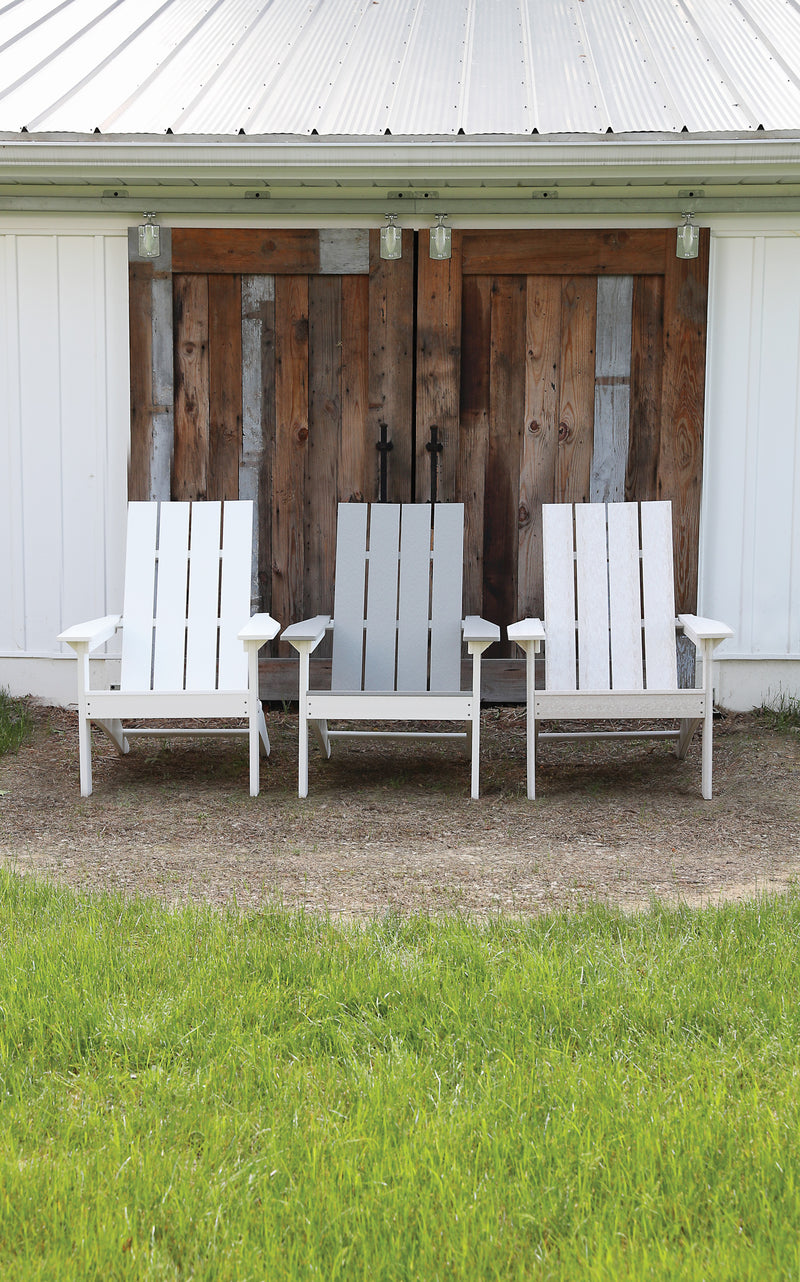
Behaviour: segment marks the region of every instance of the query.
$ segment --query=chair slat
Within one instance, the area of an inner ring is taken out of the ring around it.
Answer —
[[[427,690],[431,564],[431,513],[429,504],[403,504],[401,511],[401,537],[398,630],[397,673],[396,690],[405,692]]]
[[[668,501],[641,503],[643,601],[644,605],[644,635],[646,688],[664,690],[677,688],[677,673],[671,508]]]
[[[546,632],[545,654],[546,668],[546,686],[548,690],[574,690],[576,685],[575,632],[575,577],[573,519],[573,510],[570,504],[548,504],[543,506],[544,622]]]
[[[157,502],[130,502],[128,509],[128,529],[126,554],[120,688],[127,691],[145,691],[151,689],[153,646],[153,633],[158,506]]]
[[[221,521],[221,503],[213,501],[192,504],[190,528],[190,559],[187,625],[185,689],[195,691],[215,689],[217,680],[217,648],[219,597]]]
[[[367,505],[342,503],[338,508],[335,578],[334,619],[331,689],[335,691],[356,691],[362,689],[363,640],[364,628],[366,561]]]
[[[184,681],[188,571],[189,504],[175,502],[161,505],[159,523],[159,543],[153,663],[153,689],[161,691],[178,691],[183,689]]]
[[[605,504],[575,504],[575,534],[577,565],[578,673],[579,687],[585,690],[605,690],[610,689],[609,646],[608,555]]]
[[[247,656],[238,634],[250,618],[250,596],[253,529],[253,504],[251,500],[226,501],[223,505],[221,577],[220,588],[218,687],[221,691],[244,690],[248,685]]]
[[[461,677],[460,672],[461,646],[464,508],[462,503],[439,504],[434,508],[431,625],[430,690],[438,692],[452,692],[460,690]]]
[[[613,689],[634,691],[643,689],[642,614],[641,602],[638,505],[634,503],[613,503],[608,506],[609,589],[611,638],[611,684]]]
[[[395,688],[397,629],[400,515],[400,506],[396,504],[374,504],[371,508],[370,517],[364,679],[364,690],[391,691]]]

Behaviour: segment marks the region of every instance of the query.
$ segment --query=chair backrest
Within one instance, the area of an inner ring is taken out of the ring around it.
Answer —
[[[182,691],[239,690],[247,689],[247,658],[237,634],[250,618],[253,505],[250,500],[222,502],[133,502],[129,503],[123,615],[121,689],[126,690]]]
[[[451,692],[460,690],[461,624],[464,513],[462,504],[436,504],[432,512],[430,504],[342,504],[338,509],[331,689],[338,691],[426,691]]]
[[[661,501],[640,503],[553,504],[543,506],[545,681],[547,690],[671,690],[677,688],[676,630],[675,625],[671,503]]]

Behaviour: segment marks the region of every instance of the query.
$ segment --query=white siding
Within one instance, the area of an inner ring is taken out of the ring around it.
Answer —
[[[53,656],[63,653],[55,637],[67,625],[119,608],[127,481],[128,414],[127,241],[123,229],[112,234],[89,231],[49,234],[45,231],[0,234],[0,538],[0,685],[11,658]]]
[[[735,630],[735,638],[719,649],[720,659],[800,660],[800,243],[799,228],[781,233],[725,233],[714,237],[710,300],[704,495],[702,529],[700,607],[703,613],[726,620]],[[800,662],[794,670],[793,688],[800,688]]]

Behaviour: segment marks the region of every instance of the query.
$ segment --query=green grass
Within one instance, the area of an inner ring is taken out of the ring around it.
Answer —
[[[16,753],[24,740],[30,732],[30,720],[28,716],[26,704],[24,700],[11,697],[7,689],[0,687],[0,757],[9,752]]]
[[[760,712],[771,728],[782,733],[800,730],[800,696],[781,691],[761,707]]]
[[[170,914],[154,903],[74,895],[5,873],[0,876],[0,1277],[10,1279],[388,1279],[796,1279],[800,1273],[800,900],[793,898],[699,911],[658,909],[632,918],[601,909],[525,922],[395,919],[348,927],[278,909],[243,918],[196,908]]]

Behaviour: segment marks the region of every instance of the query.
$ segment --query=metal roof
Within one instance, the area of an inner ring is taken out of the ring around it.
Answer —
[[[493,136],[640,134],[737,134],[800,129],[800,0],[5,0],[0,4],[0,131],[38,134],[187,135],[453,136]]]

